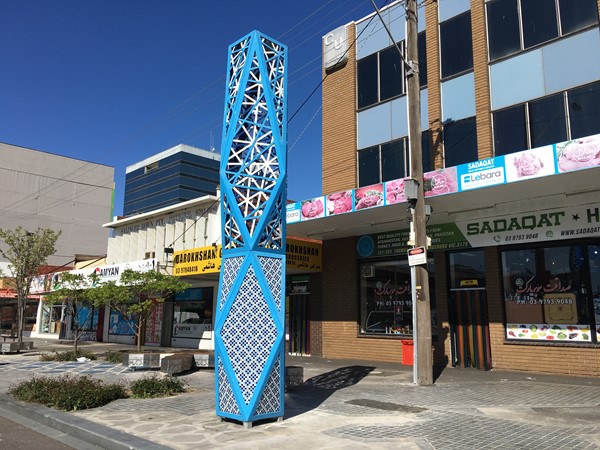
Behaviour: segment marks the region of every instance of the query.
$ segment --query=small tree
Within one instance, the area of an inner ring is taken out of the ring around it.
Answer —
[[[13,230],[0,229],[0,240],[4,242],[6,247],[0,249],[0,255],[9,262],[9,269],[12,273],[17,292],[18,312],[18,341],[22,342],[23,335],[24,313],[29,295],[32,278],[39,275],[39,267],[47,263],[47,258],[56,252],[55,244],[61,233],[48,229],[39,228],[34,232],[30,232],[20,226]]]
[[[168,296],[186,290],[190,285],[177,277],[166,275],[156,271],[139,272],[128,269],[122,272],[119,282],[106,282],[92,289],[90,293],[97,305],[106,305],[120,313],[134,334],[138,351],[141,351],[142,341],[142,334],[146,327],[147,319],[158,303],[163,303]]]
[[[73,333],[74,349],[76,355],[78,350],[78,343],[81,336],[84,331],[84,325],[90,317],[93,311],[94,302],[90,294],[90,288],[98,282],[98,276],[94,273],[88,276],[81,274],[75,274],[67,272],[59,274],[60,279],[59,286],[56,290],[48,294],[45,299],[49,304],[65,304],[67,309],[67,315],[71,317],[71,328]],[[80,321],[80,313],[83,308],[88,308],[88,315]]]

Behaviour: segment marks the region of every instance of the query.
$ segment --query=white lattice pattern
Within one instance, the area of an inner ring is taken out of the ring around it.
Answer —
[[[219,400],[219,407],[221,411],[233,414],[239,415],[240,413],[233,391],[231,387],[224,368],[220,358],[218,358],[218,364]]]
[[[252,266],[250,266],[227,317],[224,322],[221,334],[226,351],[229,358],[243,397],[246,404],[249,404],[265,366],[267,359],[273,348],[277,335],[277,327],[271,316],[271,314]]]
[[[243,262],[244,258],[243,256],[237,257],[223,258],[222,265],[223,276],[223,280],[221,288],[221,295],[219,309],[222,309],[230,292],[231,288],[235,281],[237,275]]]
[[[275,363],[272,370],[260,400],[257,406],[255,413],[257,415],[279,412],[281,409],[281,394],[280,396],[281,388],[281,368],[279,358]]]
[[[282,278],[282,272],[283,260],[282,258],[272,257],[258,256],[258,259],[268,284],[278,310],[282,309],[281,308]]]

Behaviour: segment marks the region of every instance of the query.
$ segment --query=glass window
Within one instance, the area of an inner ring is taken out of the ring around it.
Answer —
[[[548,248],[512,250],[502,252],[502,259],[507,339],[544,341],[545,342],[565,342],[592,341],[586,284],[584,247],[579,245]]]
[[[426,130],[422,132],[422,157],[423,173],[425,173],[433,170],[433,166],[432,162],[430,140],[430,131]]]
[[[529,117],[531,137],[531,148],[535,148],[567,140],[566,122],[563,93],[560,93],[535,101],[529,103]]]
[[[357,62],[357,73],[358,107],[360,109],[377,103],[378,99],[378,54],[376,53],[362,59]]]
[[[205,331],[212,331],[213,303],[213,287],[204,287],[202,288],[192,288],[175,295],[175,305],[173,319],[173,338],[185,338],[200,339]]]
[[[558,29],[555,0],[527,0],[521,2],[521,6],[523,30],[524,48],[528,48],[547,41],[558,36]]]
[[[376,184],[380,182],[379,159],[379,147],[375,146],[362,150],[358,152],[359,180],[359,186],[367,186],[372,184]]]
[[[398,140],[381,145],[381,161],[382,181],[388,181],[406,177],[405,158],[405,144],[404,139]]]
[[[514,152],[528,148],[527,135],[526,115],[525,104],[522,104],[499,111],[493,113],[493,124],[494,140],[495,156],[505,155]]]
[[[593,314],[596,332],[596,342],[600,342],[600,246],[596,245],[593,245],[588,248],[590,275],[591,289],[589,289],[592,298]]]
[[[404,93],[404,88],[403,84],[404,80],[403,61],[395,46],[392,46],[380,52],[379,60],[380,62],[380,101],[384,101],[400,95]],[[403,41],[398,45],[403,52]]]
[[[451,253],[449,254],[450,266],[451,289],[462,288],[486,287],[484,251],[482,250],[472,250],[470,251]]]
[[[412,336],[412,300],[410,270],[407,260],[395,260],[382,262],[367,262],[360,265],[360,332],[366,334],[379,334]],[[434,301],[435,297],[433,277],[433,263],[431,259],[429,263],[430,284],[430,296],[432,316],[432,325],[435,324],[435,306]]]
[[[426,46],[426,33],[427,32],[423,31],[418,34],[418,55],[419,73],[419,77],[420,87],[423,87],[427,85],[427,69]]]
[[[571,135],[572,139],[578,138],[600,133],[600,82],[595,83],[571,90],[567,92],[570,119]]]
[[[475,117],[471,117],[463,120],[451,122],[445,125],[443,131],[444,147],[445,163],[445,167],[452,167],[469,162],[478,160],[477,144],[476,125]]]
[[[498,58],[518,52],[521,48],[517,0],[497,0],[487,3],[487,16],[489,51],[489,56],[490,60],[494,60]]]
[[[446,78],[473,68],[473,56],[471,26],[471,15],[469,11],[448,20],[440,24],[441,65],[442,78]]]
[[[559,3],[560,19],[561,21],[562,33],[565,34],[581,29],[594,24],[598,23],[598,9],[597,0],[561,0]]]

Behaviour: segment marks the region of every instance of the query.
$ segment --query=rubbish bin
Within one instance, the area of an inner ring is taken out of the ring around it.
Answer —
[[[401,340],[402,346],[402,364],[405,365],[413,365],[414,361],[413,356],[414,343],[413,340]]]

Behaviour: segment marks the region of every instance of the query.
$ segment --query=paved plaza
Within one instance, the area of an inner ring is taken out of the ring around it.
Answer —
[[[17,402],[6,394],[9,385],[33,375],[53,375],[66,372],[86,374],[108,381],[128,381],[155,373],[151,371],[129,371],[124,366],[98,361],[79,363],[40,362],[37,353],[0,356],[0,407],[61,431],[102,448],[177,449],[216,448],[265,449],[293,449],[308,448],[331,449],[560,449],[600,449],[600,380],[594,379],[450,368],[444,369],[432,387],[417,387],[412,382],[412,367],[361,361],[347,361],[305,357],[288,357],[287,364],[304,368],[304,385],[285,394],[285,420],[258,422],[249,430],[237,422],[221,421],[215,416],[214,372],[211,368],[180,376],[188,384],[188,392],[174,397],[155,399],[122,399],[96,409],[67,413]],[[100,352],[111,344],[91,344],[85,349]],[[37,342],[35,347],[44,349],[47,343]]]

